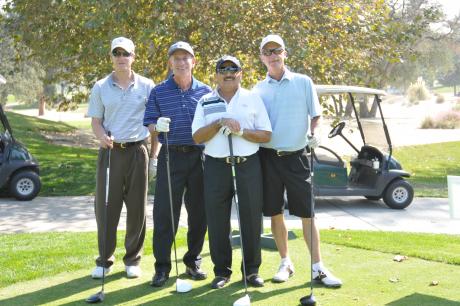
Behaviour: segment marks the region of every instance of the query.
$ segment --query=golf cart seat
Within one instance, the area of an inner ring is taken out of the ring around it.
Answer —
[[[357,157],[350,162],[352,166],[364,166],[371,167],[371,169],[373,165],[372,162],[373,159],[377,158],[380,164],[381,164],[383,159],[383,155],[380,150],[372,146],[367,145],[363,145]]]

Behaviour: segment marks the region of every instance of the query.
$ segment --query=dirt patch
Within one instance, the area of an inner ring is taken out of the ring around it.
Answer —
[[[77,129],[70,132],[63,133],[51,132],[43,132],[42,134],[48,141],[50,143],[57,145],[61,145],[71,147],[76,147],[96,149],[99,143],[94,135],[91,131],[81,129]]]

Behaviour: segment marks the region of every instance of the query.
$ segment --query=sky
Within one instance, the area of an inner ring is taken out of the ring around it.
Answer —
[[[460,1],[458,0],[433,0],[432,3],[436,2],[440,4],[444,7],[444,11],[448,17],[450,19],[460,14]]]

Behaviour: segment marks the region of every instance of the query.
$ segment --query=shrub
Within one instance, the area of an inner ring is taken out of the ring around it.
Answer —
[[[445,98],[443,94],[439,93],[437,93],[436,96],[436,103],[440,104],[444,102],[445,102]]]
[[[407,91],[407,95],[410,103],[415,103],[422,100],[426,100],[429,98],[429,94],[428,90],[425,85],[425,83],[421,77],[419,77],[416,82],[410,85]]]
[[[434,119],[430,117],[426,117],[423,121],[421,125],[422,130],[423,129],[453,129],[460,128],[460,112],[458,111],[453,111],[451,112],[442,114],[436,119]]]

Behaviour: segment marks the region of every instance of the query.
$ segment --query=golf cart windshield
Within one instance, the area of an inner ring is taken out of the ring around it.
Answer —
[[[345,125],[341,132],[351,143],[346,152],[353,154],[364,145],[372,146],[389,153],[391,152],[391,141],[387,132],[385,122],[380,108],[381,96],[385,95],[384,91],[368,88],[349,86],[323,85],[317,85],[317,91],[320,101],[324,108],[323,125],[323,129],[330,130],[340,122],[344,122]],[[344,147],[344,140],[339,137],[330,138],[324,137],[325,141],[324,145],[334,150]],[[357,148],[353,149],[352,145]]]

